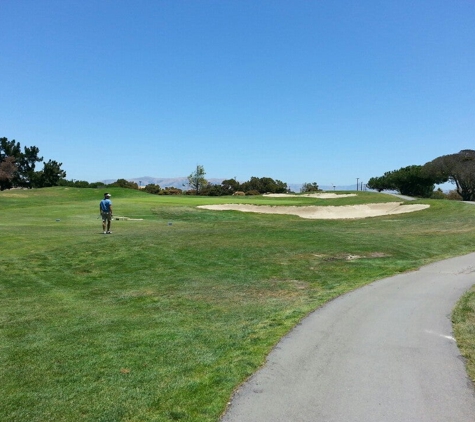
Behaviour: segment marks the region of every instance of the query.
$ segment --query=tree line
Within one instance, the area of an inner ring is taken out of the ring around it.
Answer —
[[[384,190],[394,190],[404,195],[427,198],[436,197],[435,185],[450,182],[455,185],[455,191],[463,201],[475,201],[475,151],[466,149],[454,154],[444,155],[422,165],[413,165],[402,168],[398,170],[389,171],[378,177],[372,177],[367,184],[368,188],[377,190],[380,192]]]
[[[434,191],[436,184],[450,182],[454,184],[456,193],[463,201],[475,201],[475,151],[467,149],[454,154],[444,155],[422,165],[412,165],[388,172],[378,177],[371,177],[366,186],[377,191],[392,190],[404,195],[427,198],[439,196]],[[0,190],[18,187],[25,188],[36,188],[56,186],[89,187],[96,188],[106,186],[103,182],[90,183],[86,181],[66,180],[66,172],[61,168],[63,164],[51,159],[46,162],[40,157],[38,146],[21,147],[20,143],[3,137],[0,141]],[[158,185],[148,184],[143,190],[150,193],[163,195],[186,194],[217,196],[232,195],[238,193],[248,195],[257,195],[265,193],[285,193],[290,191],[286,183],[267,177],[252,177],[247,181],[241,183],[234,179],[227,179],[218,184],[209,183],[205,177],[206,173],[203,165],[198,165],[188,177],[189,190],[184,190],[173,187],[162,188]],[[119,178],[115,183],[107,185],[134,189],[140,189],[136,183]],[[320,191],[317,182],[303,184],[300,190],[302,192]],[[37,170],[37,163],[43,163],[42,169]]]
[[[66,180],[66,172],[61,168],[62,164],[54,160],[43,161],[43,157],[39,156],[39,148],[35,146],[22,147],[19,142],[2,137],[0,141],[0,190],[15,188],[38,188],[56,186],[63,186],[83,188],[94,188],[105,187],[106,183],[98,182],[91,183],[81,180]],[[279,180],[275,180],[269,177],[252,177],[248,181],[241,183],[233,179],[224,180],[221,184],[213,184],[208,182],[205,177],[206,173],[202,165],[198,165],[188,178],[189,189],[184,190],[173,187],[162,188],[158,185],[152,184],[147,185],[143,190],[152,194],[167,195],[182,194],[215,196],[232,195],[239,192],[249,195],[256,195],[264,193],[284,193],[289,191],[287,184]],[[119,179],[107,187],[120,187],[132,189],[139,189],[137,183],[123,179]],[[318,190],[318,186],[315,182],[303,184],[302,191],[311,191]],[[42,169],[37,169],[38,163],[43,163]]]
[[[280,180],[275,180],[269,177],[252,177],[248,181],[241,183],[234,179],[228,179],[224,180],[219,184],[210,183],[205,177],[206,173],[203,165],[197,165],[193,172],[187,177],[189,189],[185,191],[174,188],[167,188],[163,189],[158,185],[149,185],[145,186],[144,190],[150,193],[162,195],[173,194],[180,194],[184,193],[190,195],[213,196],[218,196],[233,195],[239,192],[246,195],[258,195],[264,193],[284,193],[289,191],[288,185]]]
[[[222,181],[221,184],[212,184],[207,181],[205,177],[206,173],[203,165],[197,165],[196,169],[187,177],[190,188],[190,190],[185,193],[192,194],[210,196],[219,196],[232,195],[239,193],[246,195],[258,195],[266,193],[288,193],[290,190],[287,184],[279,180],[275,180],[269,177],[252,177],[247,181],[241,183],[234,179],[227,179]],[[301,192],[306,192],[319,191],[318,184],[314,182],[312,183],[304,183],[301,188]]]
[[[44,162],[42,157],[39,156],[39,150],[37,146],[26,147],[22,148],[19,142],[13,140],[9,141],[6,137],[0,138],[0,190],[10,189],[14,187],[33,188],[56,186],[60,180],[66,178],[66,172],[61,169],[62,163],[52,160]],[[43,162],[43,166],[42,170],[37,170],[37,164]]]

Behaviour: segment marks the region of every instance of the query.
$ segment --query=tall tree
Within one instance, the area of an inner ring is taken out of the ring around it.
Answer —
[[[26,188],[49,186],[57,185],[60,180],[65,177],[66,173],[61,168],[62,164],[51,160],[47,163],[45,163],[42,171],[36,171],[36,164],[43,161],[43,157],[39,157],[39,148],[35,146],[21,148],[20,143],[13,140],[9,141],[6,137],[0,138],[0,165],[3,171],[7,168],[11,171],[12,169],[11,165],[14,161],[15,168],[12,174],[8,177],[3,176],[0,182],[0,190],[8,189],[14,187],[28,187]]]
[[[127,188],[130,189],[139,189],[139,187],[137,183],[129,181],[125,179],[122,178],[117,180],[108,186]]]
[[[59,163],[53,160],[50,160],[44,164],[43,170],[39,172],[36,179],[37,187],[48,187],[57,186],[60,180],[66,178],[66,172],[63,170],[61,168],[62,163]]]
[[[426,173],[436,179],[438,183],[443,183],[449,181],[455,184],[457,193],[461,196],[464,201],[475,201],[475,151],[467,149],[455,154],[441,156],[427,163],[423,166]]]
[[[223,180],[221,184],[223,189],[224,195],[231,195],[235,193],[236,191],[240,190],[240,185],[238,181],[234,179],[225,179],[227,180]]]
[[[4,183],[6,186],[11,183],[12,178],[13,180],[14,175],[17,170],[17,166],[15,164],[15,158],[13,157],[7,157],[2,161],[0,161],[0,190],[5,190],[2,187]]]
[[[382,177],[374,177],[369,180],[367,186],[371,189],[375,189],[379,191],[386,190],[395,190],[404,195],[420,197],[430,197],[438,180],[424,171],[421,165],[412,165],[394,171],[386,172]]]
[[[35,146],[30,147],[24,147],[24,149],[17,161],[18,170],[14,178],[14,183],[16,186],[29,188],[36,187],[42,187],[39,183],[39,174],[35,173],[36,163],[43,161],[43,157],[39,157],[39,148]]]
[[[384,176],[380,176],[382,177],[374,177],[370,178],[366,186],[370,189],[376,190],[380,192],[384,190],[391,190],[395,189],[394,186],[390,185],[390,184],[389,180]]]
[[[206,173],[204,167],[201,165],[197,165],[196,169],[188,176],[188,182],[190,186],[191,189],[195,191],[197,195],[200,194],[201,190],[205,187],[207,186],[208,182],[205,178]]]
[[[287,184],[279,180],[275,180],[271,178],[267,177],[257,178],[259,177],[251,177],[251,179],[241,184],[241,189],[246,192],[255,191],[262,193],[283,193],[287,192],[288,188]]]
[[[315,182],[311,183],[304,183],[300,189],[300,191],[301,193],[316,192],[320,191],[318,184]]]

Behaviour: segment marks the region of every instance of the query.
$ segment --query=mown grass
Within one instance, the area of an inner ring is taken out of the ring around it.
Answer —
[[[422,201],[432,206],[420,212],[358,220],[306,220],[298,217],[201,210],[196,205],[234,202],[273,205],[352,205],[357,203],[400,201],[392,196],[362,192],[358,196],[331,200],[310,198],[228,197],[224,198],[155,196],[132,190],[112,189],[114,215],[144,219],[140,221],[113,221],[112,235],[103,236],[97,208],[103,192],[91,189],[53,188],[40,190],[0,192],[0,234],[2,242],[0,261],[0,382],[2,389],[0,420],[17,421],[218,421],[234,388],[261,365],[272,346],[306,314],[332,298],[377,279],[419,267],[433,261],[474,251],[475,207],[452,201]]]

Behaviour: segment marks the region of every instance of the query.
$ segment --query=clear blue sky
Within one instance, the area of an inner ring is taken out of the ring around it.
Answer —
[[[475,2],[471,0],[320,0],[128,0],[0,0],[0,135],[20,142],[22,146],[37,145],[45,159],[61,161],[69,179],[96,180],[147,176],[170,177],[188,176],[198,163],[204,166],[209,178],[231,178],[270,177],[289,183],[316,182],[320,185],[349,185],[411,164],[422,164],[439,156],[475,147]]]

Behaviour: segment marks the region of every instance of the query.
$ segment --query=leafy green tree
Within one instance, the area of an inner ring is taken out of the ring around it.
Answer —
[[[279,180],[275,180],[271,178],[267,177],[259,178],[252,176],[250,180],[241,184],[241,189],[246,192],[256,191],[262,194],[265,193],[284,193],[288,191],[287,184]]]
[[[301,188],[300,191],[302,193],[316,192],[320,191],[318,184],[315,182],[311,183],[304,183]]]
[[[161,190],[160,186],[156,184],[147,184],[143,190],[148,193],[153,194],[159,194]]]
[[[13,179],[14,175],[17,170],[17,166],[15,164],[15,158],[13,157],[7,157],[1,162],[0,163],[0,188],[3,182],[6,185],[10,184],[12,179]]]
[[[61,168],[62,164],[51,160],[47,163],[45,163],[42,171],[36,171],[36,164],[43,161],[43,157],[39,157],[39,148],[35,146],[21,148],[20,143],[13,140],[9,141],[6,137],[0,138],[0,163],[3,173],[2,179],[0,181],[0,190],[8,189],[14,187],[23,187],[30,188],[56,185],[66,174]],[[15,168],[12,175],[11,173],[13,161]],[[6,177],[5,169],[8,169],[8,177]]]
[[[389,180],[387,177],[383,176],[381,177],[374,177],[370,178],[366,186],[370,189],[376,190],[380,192],[384,190],[395,190],[394,186],[391,185]]]
[[[160,190],[159,195],[180,195],[184,192],[182,190],[174,187],[165,187],[165,188]]]
[[[66,178],[66,172],[61,169],[62,163],[59,163],[53,160],[49,160],[48,162],[44,164],[43,170],[38,173],[35,177],[35,182],[37,186],[33,187],[46,187],[57,186],[60,180]]]
[[[8,170],[8,178],[6,172],[0,181],[0,190],[10,189],[10,188],[14,187],[14,180],[19,170],[17,161],[21,156],[21,148],[20,143],[14,140],[10,141],[5,137],[0,138],[0,165],[3,165],[3,169]],[[12,169],[11,165],[15,161],[15,168],[12,174],[11,172]]]
[[[205,187],[201,190],[200,195],[209,196],[222,196],[230,194],[224,189],[223,185],[219,184],[216,184],[208,183],[206,187]]]
[[[198,195],[200,194],[202,189],[208,185],[208,181],[205,178],[206,173],[204,167],[201,165],[197,165],[196,169],[188,176],[188,182],[191,189],[192,190]]]
[[[24,147],[24,151],[17,160],[18,169],[14,178],[14,183],[16,186],[29,188],[36,187],[42,187],[40,184],[40,176],[36,171],[35,173],[36,163],[43,162],[43,157],[39,157],[39,148],[35,146],[30,147]]]
[[[102,188],[106,186],[105,183],[101,182],[97,182],[89,183],[88,181],[80,180],[72,180],[60,179],[58,182],[58,186],[63,186],[81,188]]]
[[[427,163],[423,166],[425,172],[436,180],[436,183],[444,183],[448,181],[455,184],[457,194],[465,201],[475,201],[475,150],[463,150],[458,153],[441,156]]]
[[[232,195],[237,191],[241,190],[240,183],[234,179],[227,179],[222,181],[221,185],[224,191],[223,195]]]
[[[400,194],[419,197],[430,197],[434,190],[436,179],[425,172],[421,165],[412,165],[400,169],[385,173],[382,177],[376,178],[371,178],[368,182],[367,186],[371,189],[375,189],[379,191],[386,190],[397,190]]]
[[[132,189],[139,189],[139,187],[137,183],[128,181],[125,179],[121,178],[109,185],[110,186],[114,187],[118,187]]]

